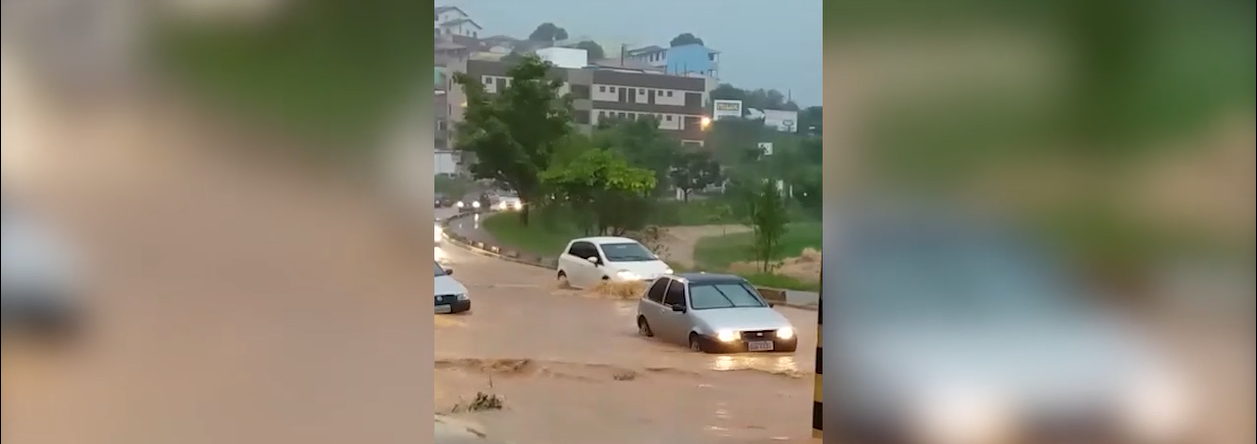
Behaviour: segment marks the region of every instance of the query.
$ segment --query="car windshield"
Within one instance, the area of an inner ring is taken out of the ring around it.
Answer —
[[[835,280],[836,292],[843,294],[848,313],[856,316],[871,315],[950,315],[1034,314],[1068,309],[1075,306],[1072,288],[1052,263],[1028,246],[995,236],[967,235],[926,237],[906,235],[896,238],[856,245],[843,256],[860,258],[843,268]]]
[[[626,242],[624,243],[611,243],[601,244],[602,249],[608,261],[615,262],[631,262],[652,261],[657,260],[657,256],[652,252],[640,244],[635,242]]]
[[[437,277],[446,276],[447,274],[443,268],[439,265],[439,263],[434,262],[434,277]]]
[[[766,307],[767,305],[752,288],[743,283],[720,283],[718,284],[694,284],[690,285],[691,308],[695,310],[716,309],[723,308]]]

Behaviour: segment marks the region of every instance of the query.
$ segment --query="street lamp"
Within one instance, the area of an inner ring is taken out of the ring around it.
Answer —
[[[711,118],[706,116],[704,116],[700,118],[700,128],[704,130],[705,130],[710,126],[711,122]]]

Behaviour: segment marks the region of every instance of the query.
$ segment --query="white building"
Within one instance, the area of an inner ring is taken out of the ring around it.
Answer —
[[[434,36],[440,36],[444,35],[449,36],[453,35],[466,37],[477,38],[481,35],[483,28],[470,18],[471,17],[458,7],[450,6],[434,7]]]
[[[536,53],[538,57],[553,64],[557,67],[571,69],[582,69],[589,65],[588,52],[583,49],[554,47],[538,49]]]

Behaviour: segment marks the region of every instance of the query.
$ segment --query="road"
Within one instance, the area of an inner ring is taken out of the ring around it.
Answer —
[[[637,336],[634,322],[635,303],[579,291],[558,289],[550,271],[478,255],[458,247],[438,247],[435,254],[468,287],[474,303],[471,315],[437,316],[435,337],[437,370],[436,409],[448,411],[482,391],[502,394],[506,400],[506,411],[457,415],[471,418],[521,444],[596,442],[610,444],[651,443],[664,444],[806,442],[809,433],[815,339],[815,312],[785,308],[780,310],[798,326],[801,341],[798,353],[779,355],[705,355]],[[437,216],[449,216],[447,209]]]
[[[489,244],[496,244],[493,235],[483,230],[479,222],[479,218],[461,218],[451,223],[449,229],[467,239],[475,241],[485,242]],[[818,293],[805,291],[789,290],[786,294],[787,300],[790,305],[801,307],[813,307],[819,304],[820,296]],[[447,217],[457,214],[457,213],[448,209],[440,210]]]

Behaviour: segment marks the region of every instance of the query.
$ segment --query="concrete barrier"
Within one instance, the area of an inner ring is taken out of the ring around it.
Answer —
[[[481,255],[492,257],[521,264],[534,266],[552,271],[557,269],[557,258],[551,258],[528,254],[479,241],[473,241],[449,230],[451,222],[467,217],[473,216],[473,214],[465,213],[450,217],[442,221],[443,230],[445,239],[456,245]],[[781,289],[757,286],[756,288],[767,301],[779,305],[808,310],[816,310],[815,306],[791,304],[787,298],[787,290]]]

